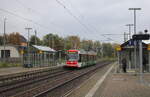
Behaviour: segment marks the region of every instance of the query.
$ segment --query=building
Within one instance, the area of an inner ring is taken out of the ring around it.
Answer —
[[[22,58],[21,50],[24,49],[25,49],[25,47],[16,45],[7,45],[4,47],[5,46],[0,46],[0,59],[1,63],[3,61],[10,63],[21,63],[21,56]]]
[[[24,67],[34,67],[41,66],[39,67],[48,66],[56,65],[56,60],[55,55],[56,51],[53,49],[49,47],[45,46],[36,45],[32,45],[29,50],[29,53],[27,53],[28,50],[25,51],[23,55],[23,61]]]
[[[17,58],[21,57],[21,56],[20,52],[21,48],[20,46],[7,45],[4,47],[5,46],[0,46],[0,58]],[[5,54],[5,55],[4,56],[4,54]]]

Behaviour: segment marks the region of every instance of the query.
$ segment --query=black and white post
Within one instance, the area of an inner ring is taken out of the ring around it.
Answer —
[[[24,29],[28,31],[28,36],[27,49],[27,55],[28,59],[27,57],[28,61],[27,59],[28,66],[30,63],[30,53],[29,55],[30,51],[30,43],[29,45],[30,39],[30,30],[32,30],[32,28],[26,28]]]
[[[137,10],[141,10],[141,8],[129,8],[129,10],[133,10],[134,12],[134,34],[136,34],[136,12]],[[136,56],[137,58],[136,50],[137,46],[136,45],[137,43],[135,39],[134,44],[134,58],[135,70],[137,69],[137,59]]]

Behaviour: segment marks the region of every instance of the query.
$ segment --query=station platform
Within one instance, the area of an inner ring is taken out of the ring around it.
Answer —
[[[60,67],[64,65],[62,64],[58,64],[57,66],[53,66],[39,67],[28,68],[20,67],[12,67],[4,68],[0,68],[0,76],[4,76],[7,75],[20,73],[27,72],[35,71],[42,70],[46,69]]]
[[[145,82],[141,83],[140,78],[141,77],[137,74],[131,73],[115,73],[115,66],[112,66],[116,64],[112,64],[99,71],[89,79],[89,80],[82,84],[77,88],[68,94],[66,97],[150,97],[150,85],[149,85],[150,81],[150,74],[147,73],[143,75],[143,78]],[[145,83],[148,82],[149,82],[149,83]]]

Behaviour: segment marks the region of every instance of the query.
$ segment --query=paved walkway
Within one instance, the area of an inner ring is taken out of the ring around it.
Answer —
[[[111,65],[103,70],[105,70],[105,73],[101,72],[100,71],[95,74],[92,78],[77,89],[67,96],[68,97],[150,97],[150,74],[144,74],[144,78],[143,76],[144,81],[142,84],[140,81],[140,76],[133,73],[129,73],[123,74],[125,73],[118,74],[114,73],[115,68],[113,68],[113,69],[108,75],[104,77],[104,76],[111,67]],[[101,84],[102,79],[104,79],[104,80]],[[92,85],[91,87],[91,83],[93,83]]]
[[[0,76],[3,75],[13,74],[23,72],[27,72],[35,70],[39,70],[48,68],[50,67],[45,67],[39,68],[41,67],[31,68],[17,67],[11,67],[7,68],[0,68]]]
[[[150,97],[150,86],[147,85],[149,84],[144,84],[140,82],[139,77],[140,76],[136,76],[133,74],[110,74],[105,80],[101,87],[99,87],[99,88],[93,97]],[[149,81],[150,83],[150,74],[146,74],[145,77],[145,78],[147,82]]]
[[[71,92],[67,95],[64,97],[85,97],[91,89],[97,82],[106,72],[110,67],[111,69],[112,64],[111,64],[109,65],[108,65],[99,69],[100,70],[96,72],[98,73],[96,73],[83,83],[73,91]]]
[[[45,69],[59,67],[64,65],[60,64],[58,66],[44,67],[36,67],[30,68],[18,67],[14,67],[4,68],[0,68],[0,76],[5,75],[13,74],[18,73],[24,72],[28,72],[32,71]]]

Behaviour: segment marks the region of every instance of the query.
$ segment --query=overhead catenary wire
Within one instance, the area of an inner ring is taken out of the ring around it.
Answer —
[[[79,12],[80,11],[76,9],[78,8],[75,8],[73,4],[72,5],[71,1],[67,0],[63,1],[66,2],[72,7],[72,9],[76,10],[77,14],[79,15],[75,17],[79,17],[78,18],[80,21],[80,17],[85,17]],[[86,26],[89,30],[89,27],[92,28],[90,24],[86,22],[86,23],[87,26]],[[99,38],[101,38],[97,35],[93,36],[96,37],[100,42]],[[94,32],[91,30],[92,33]],[[84,20],[84,18],[81,19]],[[64,0],[60,0],[62,1]],[[98,33],[94,33],[96,34]],[[94,35],[93,33],[92,36],[93,35]],[[72,11],[72,13],[73,13],[73,12]],[[81,20],[81,22],[82,22],[82,21]],[[87,34],[86,35],[87,37]]]
[[[88,31],[90,32],[90,30],[85,24],[80,21],[80,19],[71,12],[70,9],[69,9],[62,3],[58,0],[55,0],[58,4],[62,6],[68,13],[69,14],[81,25]]]
[[[87,27],[86,26],[86,25],[81,22],[79,18],[78,20],[78,17],[75,16],[64,4],[57,0],[56,0],[57,2],[58,3],[66,9],[68,13],[74,17],[83,27],[84,25],[84,29],[85,27],[87,31],[92,32],[88,30],[91,30]],[[23,3],[18,0],[16,0],[17,2],[29,11],[31,11],[39,15],[43,15],[38,12],[30,8],[25,6]],[[31,20],[30,19],[30,21],[31,21]],[[34,23],[35,25],[35,22]],[[37,23],[36,22],[36,24],[37,24]],[[51,24],[52,24],[52,23],[51,22]],[[38,25],[39,25],[39,24],[38,23]],[[84,32],[84,34],[85,34],[85,33]],[[86,33],[86,35],[87,35],[87,34]],[[97,38],[97,35],[96,36]]]
[[[32,23],[41,27],[42,28],[49,30],[49,28],[39,23],[25,17],[19,15],[13,12],[9,11],[5,9],[0,8],[0,11],[4,12],[19,18]]]
[[[59,0],[55,0],[58,4],[62,6],[67,12],[69,14],[83,27],[86,31],[86,33],[92,32],[93,34],[93,31],[91,30],[83,23],[82,22],[76,15],[74,15],[72,11],[68,8],[61,2]],[[83,33],[85,34],[86,37],[88,34]],[[97,35],[95,37],[99,38]],[[92,33],[91,35],[93,35]]]
[[[76,11],[79,14],[78,16],[80,17],[83,17],[82,20],[84,20],[84,16],[81,13],[79,13],[79,10],[77,10],[77,8],[74,7],[74,5],[69,0],[64,0],[69,3],[72,8],[75,9]],[[86,21],[86,24],[88,27],[90,27],[90,28],[94,28],[94,26],[92,26],[92,24],[89,23]],[[98,33],[96,33],[97,35]],[[98,36],[96,35],[96,37]],[[96,31],[97,32],[97,31]]]
[[[54,0],[59,4],[72,16],[85,28],[88,32],[90,31],[88,27],[83,23],[82,24],[82,20],[81,22],[80,19],[71,12],[63,3],[58,0]],[[111,38],[104,35],[101,35],[107,39],[111,40],[115,42],[117,42],[115,40],[111,39]],[[90,27],[91,27],[97,32],[98,32],[100,31],[96,31],[98,30],[94,28],[96,27],[93,27],[91,24]],[[81,14],[80,13],[80,15],[81,15]],[[93,31],[92,30],[92,32],[93,32]],[[96,34],[97,34],[98,33],[96,33]],[[96,36],[97,38],[97,35]]]
[[[19,18],[32,23],[39,26],[39,27],[49,30],[49,27],[46,26],[35,21],[31,19],[29,19],[20,15],[17,14],[11,11],[4,9],[0,8],[0,11],[4,12]],[[74,20],[75,18],[77,22],[78,20],[78,24],[79,23],[86,29],[86,33],[88,32],[92,32],[93,33],[93,31],[90,31],[92,30],[88,28],[87,25],[86,25],[83,23],[82,22],[77,16],[73,14],[71,10],[67,8],[67,7],[58,0],[56,0],[58,4],[58,1],[61,5],[62,4],[62,5],[73,18],[74,16]],[[38,12],[33,10],[32,9],[27,7],[27,9],[38,14]],[[83,33],[87,36],[88,36],[88,34]],[[22,5],[25,7],[27,6]],[[97,34],[96,37],[98,37]],[[17,0],[17,1],[18,1],[19,0]],[[92,34],[92,35],[93,35],[94,34]]]
[[[20,0],[16,0],[16,1],[19,5],[21,5],[24,9],[27,9],[27,11],[32,12],[32,13],[35,13],[38,17],[43,18],[42,16],[44,15],[38,11],[32,8],[31,8],[22,3]],[[50,23],[53,26],[53,28],[56,32],[62,33],[62,31],[61,31],[63,28],[59,25],[51,21],[50,21],[50,19],[47,19],[48,23]],[[53,34],[54,32],[52,32]],[[61,30],[60,29],[61,29]]]
[[[48,29],[49,29],[49,28],[41,24],[30,19],[24,17],[12,12],[5,9],[0,8],[0,11],[4,12],[17,17],[26,21],[30,22],[39,26],[45,29],[45,28]]]
[[[92,26],[94,25],[88,23],[88,25],[92,28],[97,32],[100,32],[94,27],[96,26]],[[64,0],[66,1],[70,4],[73,9],[78,9],[76,8],[74,7],[72,3],[68,0]],[[79,9],[78,12],[78,13],[80,17],[85,17],[83,15],[79,13]],[[106,38],[109,39],[114,40],[110,38],[107,38],[105,35],[101,34],[99,35],[101,35]],[[99,34],[99,33],[97,33],[95,34]],[[83,19],[84,21],[84,18]]]
[[[29,11],[33,12],[33,13],[37,14],[38,16],[42,16],[42,14],[40,12],[37,11],[32,9],[33,9],[26,6],[20,0],[16,0],[16,2],[18,2],[22,6]],[[55,25],[55,28],[58,28],[59,25],[58,25],[48,20],[50,22],[50,24]],[[62,31],[59,31],[59,33],[61,33],[62,34],[62,36],[65,36],[63,35],[64,34]],[[74,33],[73,31],[72,33]],[[60,28],[60,27],[59,27]],[[62,28],[62,27],[61,28]],[[63,28],[64,29],[64,28]]]
[[[63,3],[58,0],[54,0],[65,9],[67,13],[73,17],[85,30],[84,32],[86,32],[82,34],[86,35],[84,36],[88,36],[88,34],[84,34],[86,33],[91,32],[93,31],[89,31],[91,30],[83,23],[82,24],[82,20],[81,22],[80,19],[75,15],[73,13],[70,9],[66,7]]]

